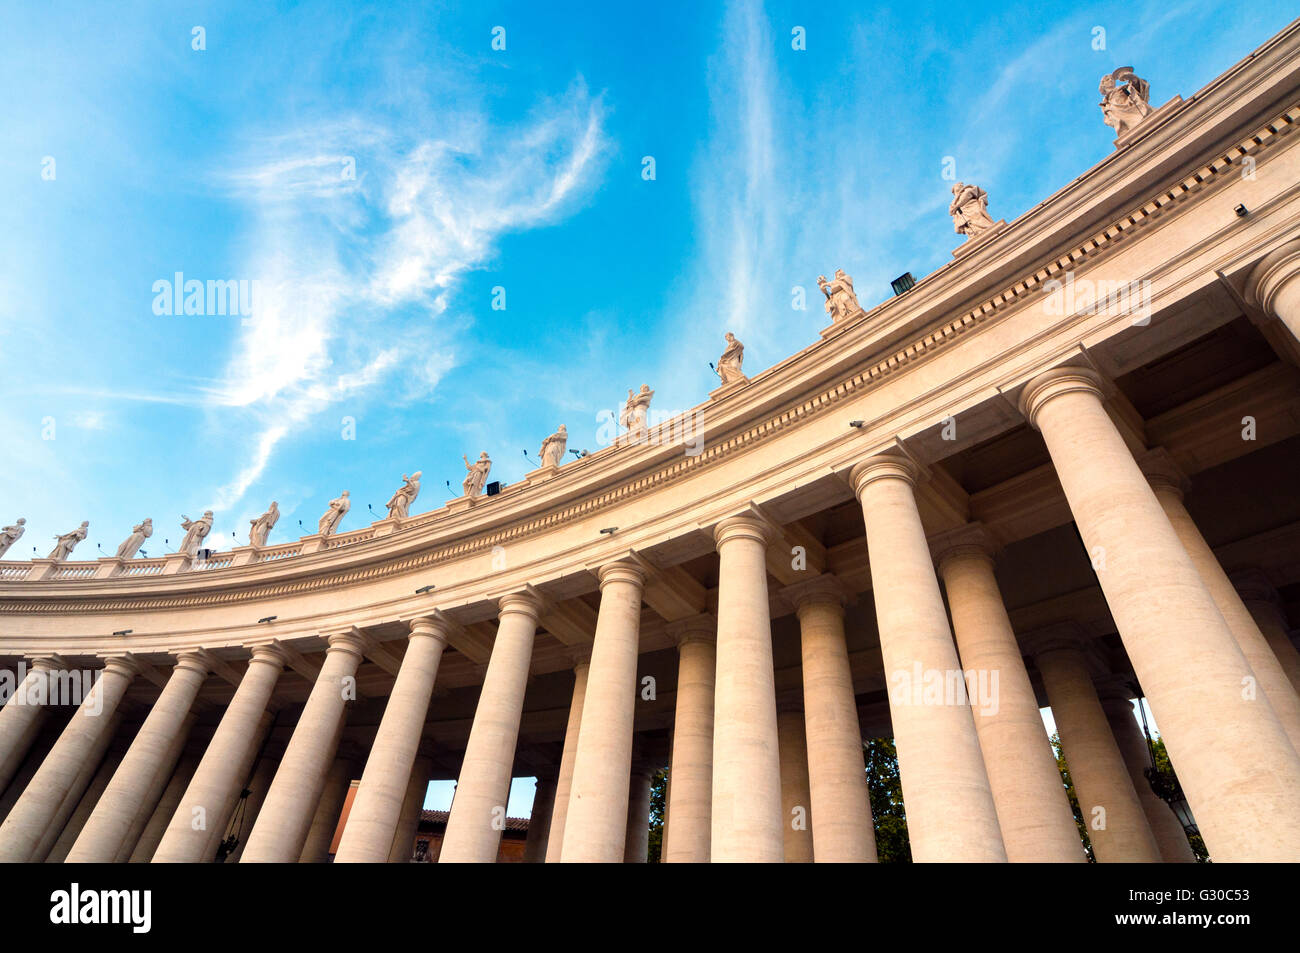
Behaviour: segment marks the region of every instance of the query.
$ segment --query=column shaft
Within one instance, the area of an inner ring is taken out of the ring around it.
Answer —
[[[448,625],[440,619],[417,619],[412,623],[406,652],[383,715],[334,862],[383,862],[391,849],[423,730],[438,669],[448,635]]]
[[[961,662],[970,682],[985,686],[973,703],[976,729],[1009,862],[1086,862],[1086,858],[1072,812],[1019,647],[994,576],[992,557],[986,545],[959,545],[941,554],[940,563]]]
[[[666,813],[672,818],[671,826],[665,821],[663,861],[673,863],[706,863],[710,860],[715,671],[716,653],[713,621],[704,616],[691,628],[685,628],[679,637],[679,663],[675,717]]]
[[[1209,851],[1219,861],[1300,861],[1300,760],[1271,705],[1242,695],[1254,674],[1176,533],[1101,402],[1102,385],[1096,373],[1080,368],[1057,368],[1030,381],[1020,401],[1027,417],[1042,433],[1084,544],[1098,567],[1097,576],[1123,644],[1147,698]]]
[[[713,772],[711,804],[711,859],[715,862],[783,862],[783,827],[775,687],[765,556],[771,530],[759,519],[741,516],[724,520],[715,530],[719,559]]]
[[[637,695],[637,663],[643,572],[631,563],[616,563],[600,568],[601,600],[593,646],[564,831],[562,862],[592,862],[615,863],[623,861],[627,836],[629,784],[632,757],[633,725]]]
[[[270,718],[266,709],[285,663],[285,655],[276,646],[256,646],[246,671],[179,803],[152,857],[152,862],[193,863],[210,861],[215,855],[235,800],[250,771]]]
[[[916,469],[903,457],[891,454],[874,457],[854,468],[852,478],[864,515],[875,607],[913,859],[917,861],[1006,861],[1006,854],[955,647],[913,491]]]
[[[866,778],[861,734],[844,632],[844,610],[838,596],[813,594],[797,602],[801,634],[804,712],[811,815],[818,820],[812,827],[813,855],[817,862],[877,862],[872,816]]]
[[[571,788],[589,669],[589,658],[583,657],[575,664],[574,671],[575,678],[567,723],[559,773],[557,778],[555,799],[549,829],[545,858],[546,863],[557,863],[561,861],[564,833]]]
[[[94,764],[86,774],[87,763],[97,749],[93,760],[98,761],[107,745],[111,727],[115,727],[114,715],[127,688],[139,669],[132,660],[114,658],[107,661],[101,676],[89,692],[30,782],[0,827],[0,863],[25,862],[39,860],[34,854],[80,776],[84,776],[86,785],[93,775]],[[76,807],[73,799],[63,819]]]
[[[624,847],[622,861],[626,863],[647,863],[649,842],[649,817],[651,808],[652,786],[653,775],[648,769],[638,766],[633,769],[629,777],[629,796],[624,828]]]
[[[500,599],[499,624],[463,761],[438,862],[495,863],[505,822],[515,752],[538,617],[542,607],[540,599],[526,591]]]
[[[362,661],[364,643],[355,631],[330,636],[326,657],[267,794],[239,862],[295,863],[301,855],[326,775],[336,755],[339,738],[346,714],[346,701],[356,693],[346,690]]]
[[[530,815],[529,827],[525,845],[524,863],[542,863],[545,859],[555,801],[557,779],[537,777],[535,795]]]
[[[0,710],[0,794],[4,791],[13,778],[39,732],[45,715],[49,708],[50,673],[61,666],[50,658],[33,659],[23,681],[16,686],[14,695]]]
[[[783,812],[783,849],[785,863],[810,863],[814,862],[813,823],[806,741],[806,732],[803,713],[796,710],[778,711],[778,730]]]
[[[1138,726],[1131,699],[1121,696],[1103,698],[1102,704],[1108,722],[1157,845],[1161,860],[1167,863],[1195,863],[1195,857],[1183,828],[1170,807],[1153,792],[1144,771],[1150,764],[1150,755],[1146,741]]]
[[[179,657],[170,677],[94,809],[67,857],[67,862],[108,863],[115,860],[127,837],[169,755],[178,752],[195,698],[209,671],[208,662],[203,652],[186,652]]]
[[[355,771],[355,764],[346,757],[337,757],[327,777],[322,793],[299,863],[324,863],[328,861],[330,848]]]

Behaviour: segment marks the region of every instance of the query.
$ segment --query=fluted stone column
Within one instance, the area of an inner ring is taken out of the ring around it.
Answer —
[[[414,855],[416,836],[418,831],[421,813],[433,770],[433,761],[430,757],[417,755],[414,760],[395,831],[392,837],[387,858],[387,863],[409,863]],[[350,827],[356,803],[354,799],[352,812],[348,814]]]
[[[545,863],[558,863],[561,859],[564,833],[580,730],[590,661],[590,655],[588,650],[578,652],[575,656],[574,673],[575,677],[565,735],[545,856]]]
[[[1161,856],[1138,795],[1095,690],[1083,650],[1075,638],[1046,631],[1031,637],[1035,662],[1041,674],[1088,835],[1098,862],[1160,862]]]
[[[1157,845],[1161,860],[1167,863],[1194,863],[1196,859],[1181,824],[1168,804],[1154,793],[1144,771],[1152,764],[1149,749],[1135,716],[1131,691],[1119,679],[1112,676],[1099,687],[1102,707]]]
[[[1255,267],[1247,278],[1245,290],[1248,302],[1263,311],[1268,317],[1276,319],[1288,329],[1293,337],[1300,339],[1300,240],[1292,240],[1268,255]]]
[[[814,859],[814,846],[813,841],[814,817],[812,813],[805,723],[802,711],[791,705],[783,705],[778,708],[778,732],[783,814],[783,850],[785,863],[812,863]]]
[[[1295,749],[1300,750],[1300,697],[1276,655],[1243,600],[1190,516],[1183,502],[1186,479],[1163,450],[1149,453],[1141,463],[1153,491],[1184,547],[1214,603],[1222,615],[1255,676],[1260,690],[1276,714]]]
[[[631,562],[616,562],[599,569],[601,596],[564,831],[562,862],[622,862],[625,852],[635,707],[637,696],[637,660],[644,571]]]
[[[191,741],[182,754],[169,778],[138,839],[131,849],[125,862],[134,863],[149,863],[158,847],[169,822],[174,815],[184,793],[201,759],[203,747]]]
[[[344,688],[353,679],[364,656],[365,640],[358,631],[350,631],[329,635],[326,657],[283,756],[239,862],[295,863],[301,855],[326,775],[336,755],[348,697],[356,697]]]
[[[525,863],[543,863],[546,855],[554,806],[557,781],[555,777],[540,777],[536,778],[535,795],[531,811],[523,859]]]
[[[52,656],[32,658],[24,680],[16,686],[14,694],[0,710],[0,794],[4,791],[13,778],[39,732],[49,706],[50,672],[66,668],[61,660]]]
[[[529,590],[502,597],[499,601],[499,624],[471,729],[438,862],[495,863],[506,814],[512,769],[537,623],[543,601]]]
[[[420,618],[411,622],[407,649],[383,715],[334,862],[383,862],[391,847],[423,730],[438,669],[449,632],[449,622],[440,618]]]
[[[669,631],[678,643],[679,661],[671,761],[668,785],[662,861],[672,863],[707,863],[710,859],[715,672],[716,662],[716,622],[708,616],[697,616],[672,624]]]
[[[236,797],[247,778],[269,720],[267,706],[286,662],[286,655],[276,644],[254,646],[248,667],[173,815],[151,860],[156,863],[196,863],[209,861],[214,857]]]
[[[1288,624],[1275,591],[1264,574],[1257,569],[1232,574],[1231,580],[1240,593],[1247,608],[1293,687],[1300,692],[1300,654],[1290,636]]]
[[[107,658],[100,678],[87,695],[34,776],[0,827],[0,863],[26,862],[39,859],[35,853],[79,778],[85,771],[93,752],[98,748],[97,762],[107,744],[117,708],[127,688],[141,669],[131,657]],[[64,817],[76,806],[74,800]],[[79,799],[85,787],[74,796]]]
[[[336,758],[326,779],[305,845],[299,859],[299,863],[325,863],[329,858],[329,851],[341,814],[343,805],[355,774],[355,765],[350,758],[341,756]]]
[[[994,544],[982,526],[973,524],[937,538],[932,544],[947,594],[961,665],[988,697],[973,698],[975,724],[1007,854],[1010,862],[1087,862],[1075,822],[1029,677],[994,575]]]
[[[1084,544],[1100,569],[1096,573],[1120,636],[1155,717],[1209,851],[1219,861],[1300,861],[1300,759],[1270,705],[1243,696],[1242,688],[1254,674],[1231,631],[1102,402],[1102,380],[1091,370],[1064,366],[1037,376],[1026,385],[1019,403],[1028,420],[1041,431]],[[1188,659],[1195,659],[1195,677],[1188,677]]]
[[[195,699],[210,670],[209,659],[204,651],[180,652],[171,675],[68,855],[67,862],[107,863],[115,860],[170,754],[177,753]]]
[[[832,576],[822,576],[786,590],[795,605],[800,625],[804,715],[810,795],[809,809],[816,822],[812,827],[812,853],[817,863],[873,863],[877,861],[873,822],[865,773],[861,733],[844,630],[844,587]],[[786,861],[791,860],[787,838]],[[786,825],[791,822],[787,806]]]
[[[928,699],[926,689],[933,682],[952,687],[961,679],[961,670],[915,499],[916,467],[902,455],[890,453],[873,457],[854,467],[850,478],[863,509],[875,606],[913,859],[919,862],[940,861],[994,862],[1007,860],[970,705],[962,691],[945,689],[940,704]]]
[[[622,861],[626,863],[647,863],[649,843],[649,818],[651,807],[652,785],[654,771],[649,765],[642,762],[634,762],[631,767],[629,778],[629,795],[624,828],[624,847]]]
[[[711,843],[712,862],[783,862],[783,825],[773,657],[765,555],[774,530],[760,518],[744,515],[725,519],[716,526],[714,533],[719,556]]]

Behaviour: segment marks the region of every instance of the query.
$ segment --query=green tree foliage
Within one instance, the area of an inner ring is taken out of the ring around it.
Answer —
[[[1065,786],[1069,801],[1087,858],[1089,863],[1096,863],[1095,858],[1090,840],[1088,836],[1086,822],[1078,802],[1074,787],[1062,749],[1059,733],[1052,733],[1050,740],[1062,780]]]
[[[874,824],[878,859],[883,863],[912,861],[895,744],[892,738],[867,739],[863,745],[865,767],[867,774],[869,795]]]
[[[659,770],[653,777],[651,784],[650,819],[648,861],[653,864],[661,861],[663,842],[664,818],[666,806],[667,769]]]

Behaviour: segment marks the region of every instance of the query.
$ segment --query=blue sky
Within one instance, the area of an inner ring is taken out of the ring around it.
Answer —
[[[425,472],[417,513],[440,505],[465,475],[460,455],[492,454],[495,480],[518,480],[546,434],[565,422],[573,448],[597,448],[598,413],[616,408],[628,388],[651,384],[660,410],[688,409],[706,397],[725,330],[743,340],[750,375],[812,342],[825,322],[815,277],[845,267],[867,308],[890,295],[888,281],[909,269],[919,278],[945,263],[958,243],[948,217],[944,157],[953,156],[957,177],[987,189],[994,218],[1013,219],[1109,154],[1113,137],[1097,109],[1099,76],[1127,64],[1151,82],[1154,103],[1191,94],[1288,23],[1288,3],[1075,3],[1046,12],[1040,3],[909,4],[893,10],[852,3],[495,4],[71,4],[7,2],[0,56],[0,283],[0,435],[8,452],[0,474],[0,524],[26,516],[29,531],[8,557],[45,556],[54,535],[91,521],[80,558],[111,552],[141,518],[155,519],[149,555],[175,550],[180,515],[215,509],[214,546],[225,549],[274,498],[284,513],[271,543],[311,532],[330,499],[348,488],[355,504],[342,529],[363,527],[409,471]],[[253,317],[154,315],[154,284],[181,271],[187,278],[260,281]],[[808,289],[808,310],[791,308],[793,286]],[[806,50],[791,49],[794,27],[805,28]],[[505,50],[491,49],[495,26],[505,27]],[[654,157],[655,179],[642,178],[644,156]],[[493,310],[494,288],[505,288],[505,310]],[[344,417],[355,420],[355,440],[343,440]],[[1094,49],[1094,27],[1105,28],[1105,49]]]

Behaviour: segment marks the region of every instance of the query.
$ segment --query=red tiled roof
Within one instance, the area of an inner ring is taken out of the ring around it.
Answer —
[[[449,816],[449,811],[431,810],[423,809],[421,813],[421,822],[431,824],[435,826],[445,827]],[[515,818],[507,817],[505,829],[515,831],[527,831],[529,826],[529,818]]]

